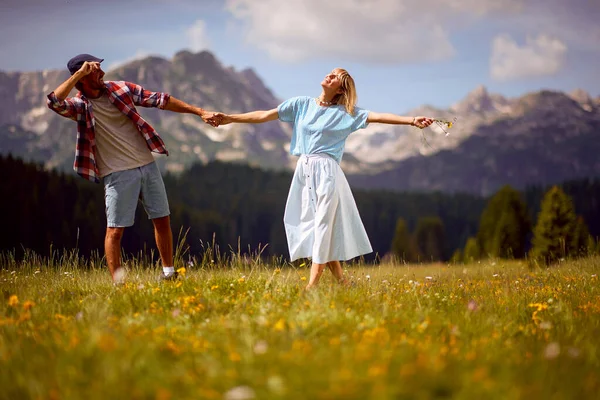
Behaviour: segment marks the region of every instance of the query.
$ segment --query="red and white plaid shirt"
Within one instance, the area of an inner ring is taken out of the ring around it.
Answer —
[[[77,122],[77,137],[74,166],[74,170],[82,177],[99,184],[99,173],[95,159],[96,148],[94,127],[95,123],[91,105],[80,91],[75,97],[60,101],[53,92],[48,95],[47,105],[50,109],[65,117],[69,118]],[[147,91],[139,85],[122,81],[106,81],[106,87],[109,100],[124,114],[129,117],[145,140],[150,151],[168,155],[168,152],[163,141],[151,125],[140,116],[134,106],[166,108],[171,95],[164,93]]]

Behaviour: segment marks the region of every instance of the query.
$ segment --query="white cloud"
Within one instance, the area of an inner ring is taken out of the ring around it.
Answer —
[[[490,61],[490,71],[492,78],[502,81],[524,78],[552,75],[558,72],[563,66],[567,49],[566,44],[559,40],[547,35],[541,34],[536,37],[527,37],[525,44],[520,46],[513,38],[506,34],[495,36],[492,45],[492,53]]]
[[[451,24],[464,23],[473,18],[492,13],[502,13],[519,11],[522,0],[470,0],[466,1],[416,0],[401,1],[395,0],[287,0],[227,0],[226,9],[240,22],[247,42],[266,52],[274,59],[291,62],[327,56],[354,61],[381,63],[392,63],[430,61],[446,59],[454,55],[455,50],[450,40],[447,26]]]
[[[199,19],[194,22],[194,24],[186,30],[186,35],[188,39],[189,43],[189,47],[193,52],[197,52],[209,49],[210,43],[208,36],[206,32],[206,25],[204,21]]]

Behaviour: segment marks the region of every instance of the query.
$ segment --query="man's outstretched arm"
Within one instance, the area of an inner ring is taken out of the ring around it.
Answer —
[[[189,113],[197,115],[201,117],[203,121],[212,124],[210,120],[214,113],[214,112],[204,110],[203,108],[191,105],[183,101],[171,96],[168,101],[164,109],[174,112],[181,113]]]

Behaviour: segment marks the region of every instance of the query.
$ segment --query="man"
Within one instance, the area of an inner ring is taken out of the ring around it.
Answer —
[[[196,114],[206,122],[213,124],[211,113],[188,104],[165,93],[147,91],[139,85],[129,82],[103,81],[104,73],[99,64],[104,60],[87,54],[80,54],[70,60],[66,66],[72,75],[48,96],[48,107],[59,114],[77,122],[77,140],[74,167],[75,171],[84,178],[98,183],[101,177],[104,185],[107,226],[105,241],[105,250],[108,267],[115,285],[123,282],[124,272],[121,266],[121,240],[125,227],[133,225],[138,199],[142,201],[145,209],[154,226],[155,237],[163,267],[161,280],[172,280],[177,278],[173,260],[173,242],[168,201],[162,177],[151,153],[168,154],[163,141],[154,130],[138,113],[135,106],[154,107],[175,112]],[[67,97],[74,86],[80,91],[74,98]]]

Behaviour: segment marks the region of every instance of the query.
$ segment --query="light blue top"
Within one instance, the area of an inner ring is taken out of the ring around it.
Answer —
[[[294,155],[327,153],[332,156],[340,164],[343,155],[345,142],[350,133],[366,127],[369,111],[355,107],[353,116],[348,113],[343,105],[335,105],[324,107],[318,105],[315,98],[304,96],[299,96],[285,101],[278,106],[278,116],[281,121],[293,123],[293,133],[289,152]]]

